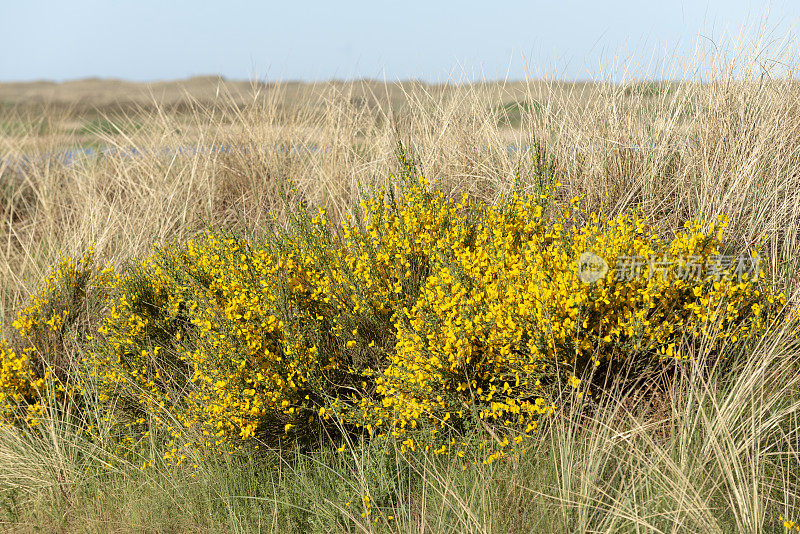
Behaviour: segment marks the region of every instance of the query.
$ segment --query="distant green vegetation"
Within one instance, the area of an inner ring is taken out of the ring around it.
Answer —
[[[496,112],[499,117],[498,124],[506,126],[517,127],[521,125],[523,116],[541,112],[542,108],[541,104],[536,101],[523,100],[521,101],[514,101],[503,104],[497,107]]]
[[[133,121],[128,118],[111,119],[104,117],[98,117],[90,120],[77,130],[76,133],[95,136],[100,135],[113,135],[128,134],[138,132],[142,127],[142,125]]]
[[[15,136],[22,135],[26,130],[25,124],[19,121],[11,120],[0,120],[0,135],[11,136]],[[0,105],[4,106],[4,104],[0,104]]]
[[[640,96],[649,98],[656,97],[666,96],[670,94],[674,91],[674,87],[670,84],[662,82],[642,82],[629,85],[624,88],[623,92],[626,97],[633,96]]]

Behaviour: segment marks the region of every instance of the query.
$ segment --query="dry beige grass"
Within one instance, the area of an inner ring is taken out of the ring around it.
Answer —
[[[510,188],[517,175],[525,183],[535,159],[530,152],[508,150],[508,145],[531,146],[540,141],[553,159],[566,196],[585,193],[595,207],[604,202],[611,211],[640,205],[652,220],[673,229],[695,215],[708,219],[725,212],[733,219],[729,234],[739,247],[751,246],[763,233],[770,234],[769,251],[778,283],[792,294],[797,288],[800,216],[799,160],[800,90],[794,81],[717,79],[709,83],[635,84],[490,84],[442,87],[409,84],[394,86],[364,83],[255,87],[245,103],[241,86],[221,85],[217,100],[187,94],[182,109],[146,105],[92,114],[77,107],[3,107],[0,123],[18,125],[0,139],[4,200],[0,238],[4,251],[0,269],[3,316],[33,289],[59,253],[73,254],[95,242],[101,255],[117,262],[142,253],[156,240],[182,238],[207,225],[236,225],[258,232],[278,206],[277,191],[290,177],[304,197],[340,217],[349,212],[361,190],[383,182],[395,166],[397,141],[402,141],[418,155],[423,171],[451,191],[463,191],[491,201]],[[46,156],[74,146],[135,147],[145,155],[134,157],[109,156],[65,166]],[[165,147],[208,147],[214,145],[247,146],[248,150],[165,155],[158,153]],[[11,162],[23,155],[45,159],[20,171]],[[323,147],[316,151],[274,150],[301,146]]]

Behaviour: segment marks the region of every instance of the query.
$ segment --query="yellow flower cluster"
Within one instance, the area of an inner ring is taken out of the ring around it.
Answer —
[[[91,248],[87,253],[76,261],[70,258],[63,259],[46,279],[44,284],[26,307],[18,312],[13,325],[17,334],[12,343],[4,339],[0,340],[0,423],[7,424],[22,420],[29,426],[35,426],[44,407],[64,400],[71,363],[66,356],[67,350],[64,343],[80,312],[91,284],[104,284],[110,272],[109,268],[95,273],[94,262],[94,252]],[[80,386],[74,383],[69,386],[69,393]]]
[[[18,355],[4,338],[0,342],[0,358],[2,365],[0,369],[0,425],[12,422],[21,417],[29,426],[35,426],[42,409],[40,394],[46,387],[46,380],[51,376],[40,377],[39,373],[32,367],[29,355],[31,351],[27,350]]]
[[[800,525],[793,521],[791,521],[787,519],[786,520],[781,516],[779,516],[779,520],[783,522],[783,525],[786,530],[791,531],[795,531],[799,533],[800,533]]]

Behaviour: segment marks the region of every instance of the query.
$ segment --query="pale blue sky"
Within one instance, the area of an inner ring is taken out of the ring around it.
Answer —
[[[135,80],[173,79],[196,75],[219,74],[233,79],[308,80],[367,77],[391,80],[417,78],[436,82],[467,77],[491,79],[546,75],[572,79],[588,79],[610,70],[622,77],[621,65],[630,60],[641,66],[638,73],[658,76],[658,59],[674,56],[676,46],[691,50],[702,33],[705,48],[728,41],[726,36],[740,35],[742,26],[760,27],[763,20],[775,36],[785,34],[800,18],[800,1],[774,0],[770,3],[741,0],[630,1],[566,0],[516,2],[408,0],[343,2],[291,1],[274,2],[159,0],[120,1],[116,0],[0,0],[0,81],[45,79],[60,80],[88,77],[111,77]]]

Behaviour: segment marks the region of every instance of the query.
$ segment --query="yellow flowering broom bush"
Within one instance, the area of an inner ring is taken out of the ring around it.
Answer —
[[[640,215],[630,211],[611,219],[595,213],[580,214],[578,198],[568,205],[553,205],[550,189],[536,195],[515,194],[493,207],[476,207],[446,199],[441,193],[429,194],[424,178],[412,184],[388,217],[386,202],[376,201],[366,206],[371,223],[367,228],[374,249],[389,251],[401,271],[391,281],[413,276],[411,265],[426,275],[413,306],[396,304],[393,317],[396,341],[377,382],[376,395],[363,397],[358,420],[397,431],[426,421],[442,427],[462,418],[489,420],[527,432],[534,431],[538,417],[553,408],[544,400],[553,396],[542,384],[554,382],[554,370],[560,365],[565,383],[578,387],[580,375],[592,364],[605,370],[615,361],[681,358],[679,346],[699,337],[710,338],[713,351],[729,340],[736,342],[761,329],[785,302],[785,296],[758,287],[765,274],[753,250],[739,259],[744,265],[712,266],[714,256],[722,257],[724,220],[710,225],[706,232],[699,221],[691,221],[675,238],[664,242],[656,228],[647,229]],[[579,258],[588,252],[612,265],[622,265],[590,284],[581,278]],[[375,261],[357,265],[357,273],[386,272],[387,266]],[[700,268],[707,268],[709,276],[701,276]],[[629,276],[618,276],[627,266]],[[620,263],[625,256],[632,265]]]
[[[298,211],[293,225],[260,242],[213,231],[187,242],[158,246],[149,257],[105,278],[112,277],[97,331],[86,339],[86,355],[76,374],[96,391],[108,419],[118,424],[122,442],[131,443],[158,428],[167,443],[165,458],[181,463],[181,447],[192,444],[205,450],[228,451],[256,438],[271,445],[291,445],[344,431],[365,431],[382,436],[402,436],[404,449],[417,450],[420,437],[467,430],[479,424],[494,431],[501,448],[534,433],[541,417],[557,409],[558,387],[577,388],[587,371],[606,376],[625,364],[645,365],[665,359],[682,359],[686,345],[700,341],[722,355],[726,344],[746,341],[769,325],[787,300],[767,287],[756,249],[743,256],[728,255],[723,234],[727,221],[691,221],[671,238],[632,210],[613,217],[581,210],[581,198],[559,202],[555,183],[529,195],[518,190],[494,205],[449,197],[424,178],[408,174],[363,202],[354,219],[334,227],[321,212]],[[7,407],[24,399],[33,404],[50,367],[30,365],[32,353],[54,363],[59,355],[45,352],[33,341],[19,352],[3,344],[2,417],[8,420]],[[59,327],[71,314],[70,308],[21,313],[17,326],[22,336],[34,340]]]

